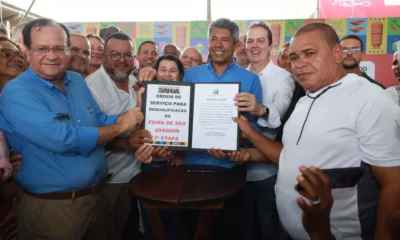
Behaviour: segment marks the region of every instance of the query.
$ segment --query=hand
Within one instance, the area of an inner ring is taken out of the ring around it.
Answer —
[[[234,162],[241,163],[247,162],[251,160],[251,155],[248,150],[244,149],[240,149],[239,151],[233,152],[228,153],[228,156],[230,160]]]
[[[136,108],[142,109],[142,105],[143,93],[145,92],[145,88],[144,87],[140,87],[140,88],[137,92],[137,103]]]
[[[244,92],[241,92],[236,95],[234,99],[235,101],[235,106],[238,106],[237,110],[240,112],[248,112],[253,115],[258,116],[262,116],[264,113],[264,109],[263,105],[258,103],[255,96],[252,94]]]
[[[2,189],[1,194],[2,192],[2,197],[5,199],[10,199],[14,197],[18,191],[19,187],[14,180],[10,179],[12,180],[5,181],[7,182],[1,184]]]
[[[322,171],[313,166],[309,168],[300,165],[300,171],[303,175],[298,176],[297,179],[299,183],[304,189],[304,191],[299,191],[295,188],[298,193],[309,200],[307,203],[303,198],[299,197],[297,201],[298,206],[303,210],[302,222],[305,229],[311,238],[312,239],[331,239],[332,235],[330,229],[330,213],[333,203],[333,199],[331,191],[330,182],[328,176]]]
[[[173,152],[169,150],[167,146],[163,147],[156,147],[152,154],[153,156],[164,157],[168,157],[172,156]]]
[[[215,158],[224,158],[228,155],[225,153],[220,149],[217,150],[213,148],[212,147],[209,151],[208,149],[208,154],[209,154]]]
[[[154,79],[156,75],[156,70],[154,68],[150,67],[139,68],[138,79],[136,79],[140,82],[144,82],[149,81],[155,80]]]
[[[144,129],[139,129],[131,133],[128,139],[129,144],[131,147],[136,149],[141,147],[143,144],[148,143],[152,143],[152,137],[150,132]]]
[[[119,124],[121,127],[121,133],[128,131],[132,129],[136,126],[141,124],[144,118],[144,116],[139,108],[133,108],[122,114],[118,117],[116,124]]]
[[[11,155],[11,154],[13,150],[11,148],[10,152],[10,156],[9,160],[11,165],[12,165],[12,175],[15,175],[17,173],[21,166],[21,164],[20,160],[22,159],[22,155],[19,154],[15,155]]]
[[[152,161],[152,152],[154,151],[154,147],[152,145],[146,144],[144,145],[143,145],[138,149],[136,150],[135,155],[135,159],[140,162],[145,163],[151,163]]]
[[[251,124],[245,116],[241,115],[238,117],[236,117],[232,118],[233,121],[237,123],[241,131],[242,135],[244,138],[248,138],[249,135],[253,134],[253,133],[255,130]]]

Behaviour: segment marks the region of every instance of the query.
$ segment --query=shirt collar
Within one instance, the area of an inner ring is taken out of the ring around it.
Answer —
[[[319,95],[328,88],[336,87],[338,85],[342,84],[343,80],[347,77],[346,76],[344,77],[338,81],[331,84],[316,91],[311,93],[312,92],[307,91],[306,94],[308,97],[313,98],[318,96]]]
[[[27,71],[28,74],[31,78],[33,80],[40,84],[41,84],[49,88],[56,88],[56,86],[49,81],[46,80],[40,77],[35,73],[31,67],[29,67]],[[65,86],[67,86],[71,79],[71,78],[67,71],[65,71],[63,77],[63,81]]]
[[[268,64],[264,68],[258,75],[259,76],[263,75],[267,76],[271,73],[274,66],[275,65],[271,59]],[[250,65],[246,68],[249,72],[251,68],[251,64],[248,64]]]
[[[236,62],[233,60],[231,64],[229,65],[228,66],[224,71],[224,72],[231,69],[232,68],[236,66],[237,66]],[[209,60],[211,61],[208,63],[208,69],[212,72],[214,72],[213,65],[213,60]]]

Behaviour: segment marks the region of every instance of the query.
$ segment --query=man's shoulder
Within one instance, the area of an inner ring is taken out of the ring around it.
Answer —
[[[96,71],[89,75],[85,78],[86,83],[89,85],[95,82],[96,81],[97,81],[102,77],[102,73],[103,73],[101,70],[101,66],[100,68],[96,70]]]
[[[32,81],[30,81],[30,77],[28,73],[26,72],[24,72],[22,73],[13,79],[8,82],[5,86],[2,91],[3,94],[8,91],[15,91],[15,89],[21,90],[23,89],[27,89],[27,90],[32,88]]]
[[[271,72],[274,75],[278,75],[282,78],[289,79],[287,78],[292,78],[291,75],[292,77],[291,73],[284,69],[274,64],[273,64]]]

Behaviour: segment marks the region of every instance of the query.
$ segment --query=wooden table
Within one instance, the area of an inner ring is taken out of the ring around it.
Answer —
[[[173,209],[178,211],[182,209],[193,209],[202,210],[201,214],[194,238],[195,240],[204,239],[211,239],[212,228],[218,216],[218,212],[223,208],[223,201],[238,192],[245,185],[246,172],[244,166],[240,166],[230,169],[216,166],[200,165],[183,165],[179,166],[168,166],[159,168],[155,168],[139,174],[132,179],[129,185],[130,191],[138,198],[142,200],[144,207],[147,211],[149,218],[154,230],[157,240],[164,240],[166,236],[157,210],[166,209]],[[183,239],[190,239],[185,227],[181,226]]]

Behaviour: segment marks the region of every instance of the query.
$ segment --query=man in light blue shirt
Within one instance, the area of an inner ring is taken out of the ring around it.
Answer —
[[[69,31],[65,26],[49,19],[37,19],[27,24],[23,31],[24,42],[27,47],[30,60],[29,69],[7,84],[3,90],[0,102],[1,121],[0,126],[3,130],[9,143],[16,153],[23,155],[21,168],[14,179],[22,188],[18,213],[18,231],[20,239],[107,239],[108,227],[101,228],[106,221],[102,215],[107,216],[105,204],[98,201],[100,192],[106,183],[107,167],[104,150],[105,143],[132,128],[143,120],[143,116],[139,109],[132,109],[121,115],[107,116],[101,112],[93,98],[84,80],[79,74],[66,71],[71,43]]]
[[[239,28],[237,24],[228,19],[217,19],[209,26],[209,52],[211,60],[208,64],[191,68],[187,70],[183,79],[184,82],[208,82],[212,83],[239,82],[241,87],[240,91],[249,93],[254,97],[253,104],[262,102],[262,87],[258,76],[237,65],[233,59],[234,52],[239,41]],[[242,191],[234,197],[225,201],[221,216],[220,225],[220,229],[217,234],[219,239],[235,239],[240,233],[240,225],[238,220],[242,217],[239,209],[243,207],[244,199],[247,195]],[[236,166],[236,162],[231,162],[225,154],[219,150],[211,150],[210,154],[202,152],[186,152],[184,159],[187,164],[198,164],[215,165],[230,168]],[[257,124],[257,117],[248,112],[242,114],[246,116],[252,124],[255,129],[262,130]],[[245,105],[249,107],[256,107],[254,106]],[[248,102],[243,104],[250,104]]]
[[[239,28],[237,24],[227,19],[218,19],[211,24],[209,30],[209,52],[211,59],[210,63],[188,69],[185,74],[182,82],[208,82],[212,83],[237,82],[241,82],[241,92],[248,92],[255,96],[256,102],[261,103],[262,101],[262,90],[260,81],[258,76],[237,65],[233,59],[234,52],[239,41]],[[187,152],[185,155],[185,162],[188,164],[201,164],[222,166],[230,168],[236,165],[236,163],[229,161],[228,157],[220,158],[213,157],[209,154],[201,152]],[[257,117],[247,113],[244,113],[255,128],[260,130],[260,128],[257,124]]]

